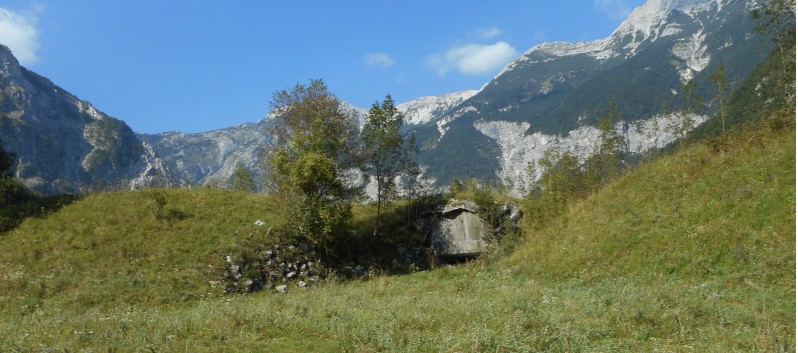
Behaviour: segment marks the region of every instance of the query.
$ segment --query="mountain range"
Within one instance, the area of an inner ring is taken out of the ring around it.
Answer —
[[[152,145],[142,142],[125,122],[109,116],[52,83],[50,80],[22,67],[7,47],[0,45],[0,136],[4,150],[15,155],[14,175],[30,188],[44,194],[73,193],[106,188],[169,185],[172,177],[165,162],[157,157]]]
[[[437,188],[449,185],[454,177],[497,180],[518,190],[536,178],[536,170],[527,171],[548,150],[570,151],[584,161],[597,147],[600,132],[594,127],[612,101],[623,119],[615,128],[623,131],[629,152],[638,153],[673,142],[673,112],[684,108],[683,85],[693,79],[698,85],[696,92],[705,97],[704,109],[693,114],[694,127],[702,123],[718,108],[709,76],[722,64],[731,90],[738,85],[764,57],[766,42],[755,34],[756,23],[749,17],[756,0],[650,0],[633,12],[610,36],[595,41],[575,43],[558,42],[535,45],[513,61],[480,89],[432,97],[424,97],[397,105],[406,117],[406,131],[413,131],[422,148],[419,157],[426,175]],[[20,66],[6,48],[0,48],[0,136],[5,149],[19,156],[14,172],[25,184],[43,193],[75,192],[93,184],[133,187],[149,185],[226,185],[238,164],[261,176],[262,151],[268,147],[271,115],[260,121],[202,133],[135,134],[123,121],[110,117],[38,75]],[[343,103],[345,110],[362,123],[368,110]]]

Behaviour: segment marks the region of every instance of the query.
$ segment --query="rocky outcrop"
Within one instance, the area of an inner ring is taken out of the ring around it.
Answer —
[[[512,186],[511,193],[517,197],[522,196],[522,190],[527,189],[540,178],[543,171],[538,165],[548,151],[553,151],[559,154],[569,153],[574,156],[582,163],[597,152],[601,142],[601,133],[598,128],[591,126],[583,126],[562,136],[545,134],[540,132],[528,133],[531,126],[525,122],[491,121],[478,121],[473,126],[485,136],[494,139],[501,149],[501,154],[498,156],[501,168],[496,173],[504,185]],[[625,152],[640,155],[651,149],[662,148],[675,141],[678,137],[675,132],[675,127],[680,126],[683,122],[679,114],[668,114],[630,123],[622,122],[615,123],[615,130],[622,134]],[[710,117],[704,115],[692,114],[688,122],[690,130],[702,124]],[[529,166],[535,166],[531,170]]]
[[[256,180],[264,180],[261,171],[262,153],[269,145],[271,139],[268,131],[270,120],[263,120],[257,123],[249,123],[223,129],[200,133],[191,133],[171,132],[156,134],[139,134],[138,137],[147,143],[152,145],[157,154],[165,161],[170,170],[180,178],[182,182],[191,185],[213,185],[226,186],[231,179],[236,167],[240,164],[252,173]]]

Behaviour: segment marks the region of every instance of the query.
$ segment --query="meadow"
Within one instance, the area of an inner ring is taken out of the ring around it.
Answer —
[[[523,223],[522,234],[510,253],[398,275],[386,273],[367,280],[333,278],[314,288],[291,287],[287,293],[224,294],[218,282],[224,266],[224,257],[252,238],[267,239],[280,205],[266,195],[205,188],[107,192],[86,196],[53,212],[32,217],[0,237],[0,352],[240,352],[255,351],[430,352],[613,352],[618,351],[795,352],[795,129],[746,128],[709,143],[697,143],[639,165],[587,199],[570,205],[563,215],[543,225]],[[363,222],[371,212],[370,206],[356,206],[355,217]]]

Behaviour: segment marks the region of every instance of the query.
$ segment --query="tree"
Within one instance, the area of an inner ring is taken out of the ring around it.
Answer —
[[[791,53],[789,49],[794,50],[794,45],[790,45],[790,42],[794,43],[795,30],[796,8],[796,4],[795,0],[771,0],[762,2],[759,8],[754,9],[751,13],[752,17],[761,23],[754,29],[758,32],[768,35],[778,49],[781,63],[781,69],[785,74],[789,69],[790,61],[795,60],[794,52]]]
[[[16,153],[7,153],[0,142],[0,207],[5,207],[19,202],[21,195],[25,194],[25,190],[21,183],[13,179],[12,168],[16,158]]]
[[[327,246],[334,237],[347,231],[352,217],[351,202],[361,191],[348,185],[347,174],[359,166],[358,127],[356,120],[344,113],[337,98],[330,92],[322,80],[311,80],[308,85],[297,84],[293,89],[277,91],[273,96],[272,107],[275,114],[274,123],[270,129],[272,139],[270,148],[267,152],[266,172],[268,176],[270,191],[279,197],[284,205],[285,214],[283,218],[289,232],[320,245],[327,251]]]
[[[458,177],[454,177],[452,181],[451,190],[454,194],[464,191],[464,186],[463,184]]]
[[[714,83],[716,90],[716,99],[719,105],[719,113],[721,118],[722,126],[722,132],[725,132],[725,118],[724,103],[725,93],[727,89],[728,85],[728,81],[724,71],[724,67],[721,63],[718,67],[717,71],[710,76],[711,81]]]
[[[7,153],[0,142],[0,176],[5,177],[10,177],[12,174],[12,167],[17,157],[16,153]]]
[[[615,128],[616,121],[621,121],[616,104],[611,101],[608,105],[608,111],[598,122],[597,127],[600,131],[600,143],[598,152],[586,160],[586,173],[592,188],[595,191],[601,185],[606,183],[617,175],[620,170],[623,160],[624,145],[625,143],[624,137]]]
[[[680,147],[684,145],[687,133],[692,129],[694,122],[693,115],[699,112],[703,103],[703,97],[696,92],[698,85],[696,81],[691,80],[682,86],[682,91],[683,92],[685,107],[676,114],[677,119],[674,120],[671,128],[674,134],[679,140]]]
[[[257,189],[252,172],[245,167],[242,163],[238,163],[233,173],[230,187],[234,190],[253,192]]]
[[[533,222],[540,225],[564,213],[571,202],[584,198],[591,192],[591,186],[584,170],[577,157],[569,151],[562,152],[557,148],[553,147],[545,150],[543,157],[534,164],[530,164],[527,170],[530,176],[539,173],[540,177],[534,183],[532,190],[526,197],[528,202],[529,214]]]
[[[540,198],[542,204],[541,211],[547,217],[553,217],[562,213],[566,210],[568,203],[573,200],[583,197],[587,193],[584,189],[584,177],[578,159],[568,151],[561,153],[558,149],[549,148],[544,153],[544,157],[538,161],[541,172],[541,177],[538,182],[538,186],[541,191]]]
[[[779,55],[779,81],[787,94],[774,96],[785,99],[785,104],[789,111],[794,112],[795,74],[795,38],[796,4],[795,0],[770,0],[762,2],[758,8],[754,9],[751,13],[752,18],[758,20],[759,24],[756,28],[757,32],[768,35],[775,45]]]
[[[381,104],[375,102],[371,108],[363,128],[362,139],[364,146],[364,173],[375,181],[377,186],[377,214],[374,235],[376,236],[379,232],[383,202],[390,200],[395,194],[397,186],[394,181],[400,176],[410,177],[409,172],[414,169],[415,163],[406,151],[408,147],[401,129],[404,123],[404,115],[396,107],[390,95],[387,95]]]

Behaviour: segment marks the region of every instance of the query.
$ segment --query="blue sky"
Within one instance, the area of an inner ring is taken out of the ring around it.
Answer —
[[[31,1],[0,0],[0,43],[8,45],[24,65],[108,114],[125,121],[137,132],[152,133],[170,131],[201,132],[259,120],[267,115],[273,92],[321,77],[339,98],[365,108],[390,93],[398,103],[424,96],[450,93],[467,89],[479,89],[508,63],[534,45],[547,41],[582,41],[602,38],[610,34],[633,8],[642,5],[644,0],[484,1],[288,1],[119,0]]]

